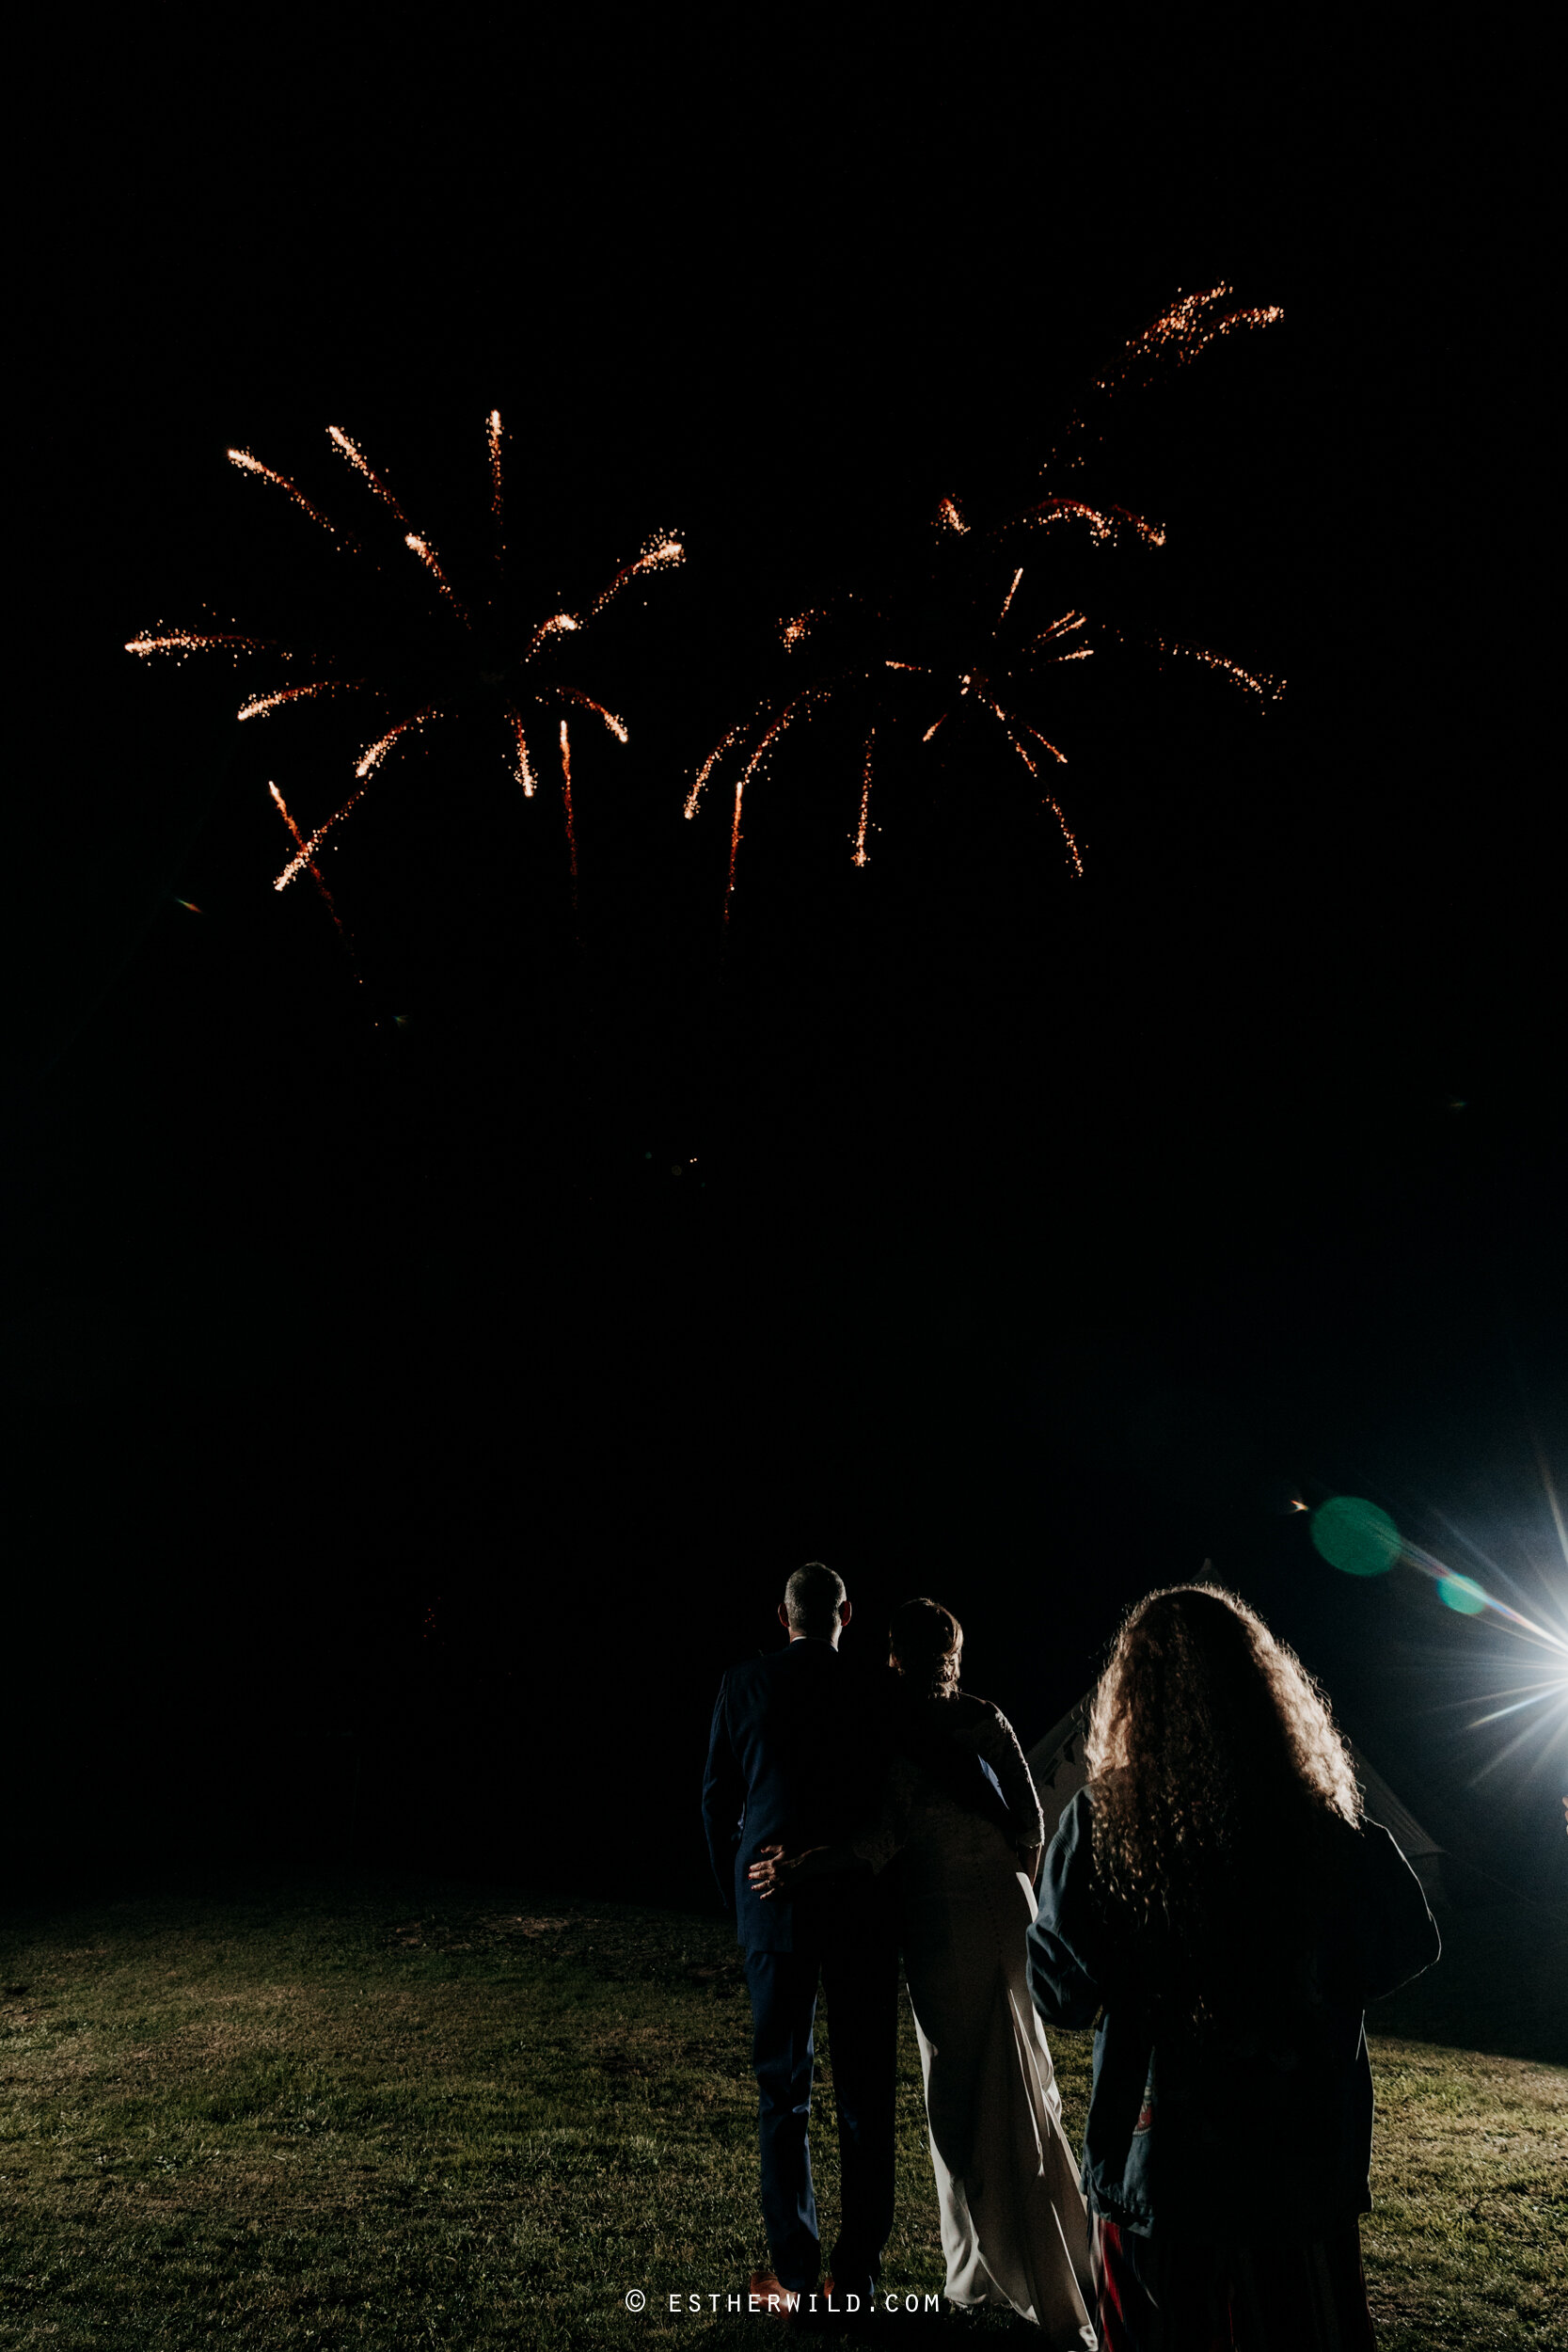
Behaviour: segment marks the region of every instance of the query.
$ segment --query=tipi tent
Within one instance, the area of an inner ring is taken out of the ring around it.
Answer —
[[[1049,1843],[1068,1804],[1087,1780],[1083,1753],[1087,1716],[1093,1696],[1092,1691],[1027,1753],[1026,1759],[1039,1797]],[[1353,1741],[1349,1743],[1353,1765],[1363,1790],[1366,1813],[1391,1834],[1417,1874],[1431,1903],[1446,1899],[1441,1872],[1444,1851],[1387,1785]]]

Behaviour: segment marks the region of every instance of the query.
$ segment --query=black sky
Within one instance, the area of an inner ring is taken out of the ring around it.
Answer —
[[[1527,63],[1497,51],[1351,52],[1323,34],[1061,38],[1040,12],[874,10],[572,17],[553,31],[387,9],[243,38],[163,9],[78,59],[40,47],[24,285],[26,419],[14,518],[31,593],[14,729],[22,1118],[13,1166],[12,1425],[22,1440],[19,1675],[40,1702],[30,1755],[40,1854],[330,1850],[356,1743],[378,1794],[360,1816],[390,1846],[568,1872],[633,1811],[629,1873],[679,1879],[692,1860],[691,1786],[719,1666],[767,1639],[776,1584],[805,1555],[840,1565],[863,1608],[934,1590],[966,1620],[974,1678],[1033,1738],[1082,1690],[1126,1600],[1210,1557],[1323,1672],[1354,1733],[1446,1836],[1539,1877],[1554,1793],[1433,1710],[1516,1675],[1411,1571],[1355,1587],[1319,1562],[1281,1494],[1369,1493],[1439,1554],[1443,1514],[1513,1575],[1551,1558],[1532,1423],[1550,1455],[1563,1404],[1556,971],[1543,700],[1540,289]],[[947,493],[997,501],[1030,481],[1085,380],[1178,293],[1225,280],[1285,323],[1214,349],[1165,396],[1121,410],[1105,462],[1169,530],[1155,601],[1291,684],[1265,717],[1202,682],[1121,674],[1074,705],[1070,802],[1090,870],[1073,883],[1047,837],[987,831],[984,775],[954,755],[940,811],[851,873],[824,775],[855,752],[825,731],[754,807],[728,961],[716,956],[723,823],[673,832],[687,778],[768,663],[768,629],[792,598],[875,573]],[[512,864],[516,813],[474,769],[419,770],[451,821],[413,796],[333,868],[385,1025],[371,1032],[317,901],[272,894],[277,746],[235,741],[231,673],[135,666],[119,648],[150,621],[295,595],[315,559],[222,459],[237,442],[354,505],[322,428],[345,423],[440,533],[484,497],[483,416],[497,404],[541,564],[570,590],[672,523],[690,550],[612,652],[635,741],[583,755],[584,952],[570,951],[560,871]]]

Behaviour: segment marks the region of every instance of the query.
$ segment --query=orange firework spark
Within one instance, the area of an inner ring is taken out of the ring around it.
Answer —
[[[355,771],[357,778],[362,781],[370,776],[382,762],[393,744],[406,732],[421,730],[427,721],[441,715],[432,707],[428,707],[399,722],[362,754]]]
[[[1218,674],[1227,676],[1243,689],[1255,694],[1265,704],[1272,699],[1277,701],[1283,696],[1287,681],[1265,675],[1253,674],[1227,658],[1207,649],[1172,643],[1157,636],[1141,642],[1154,646],[1163,655],[1192,660]],[[1130,643],[1117,631],[1119,642]]]
[[[1112,542],[1120,527],[1129,526],[1145,544],[1161,548],[1166,543],[1164,530],[1148,519],[1114,503],[1102,510],[1079,500],[1053,495],[1016,519],[1023,527],[1042,528],[1062,520],[1078,519],[1087,523],[1092,544],[1100,547]]]
[[[1053,794],[1046,792],[1042,795],[1045,803],[1055,816],[1078,878],[1084,879],[1085,867],[1078,843],[1069,827],[1059,803]],[[1003,722],[1014,749],[1036,782],[1039,781],[1037,769],[1022,743],[1004,718]],[[1054,746],[1045,743],[1059,762],[1066,765],[1065,756]],[[1037,739],[1044,743],[1045,739],[1041,736]],[[1003,717],[999,709],[996,715]]]
[[[347,954],[351,969],[357,983],[363,985],[351,937],[338,914],[331,893],[318,866],[310,855],[310,850],[275,782],[269,782],[268,789],[305,863],[305,870],[309,871],[326,908]]]
[[[274,889],[280,892],[301,872],[309,866],[315,850],[328,833],[352,810],[364,796],[362,788],[356,792],[305,841],[301,843],[295,857],[290,861],[275,880]]]
[[[602,719],[607,728],[622,744],[629,741],[628,732],[623,721],[592,697],[577,689],[562,687],[559,691],[573,703],[593,711]]]
[[[492,485],[491,513],[494,524],[497,554],[499,559],[504,558],[502,446],[502,426],[499,409],[492,409],[487,421],[487,438],[491,468]]]
[[[1130,384],[1146,389],[1164,368],[1183,368],[1221,336],[1239,330],[1262,327],[1277,323],[1284,315],[1279,306],[1243,307],[1226,311],[1219,309],[1233,290],[1223,282],[1205,291],[1178,296],[1147,328],[1125,345],[1117,362],[1093,383],[1093,390],[1109,400]],[[1081,410],[1071,417],[1062,442],[1047,466],[1065,454],[1088,427]]]
[[[834,689],[831,684],[806,690],[788,703],[761,737],[736,784],[733,818],[724,914],[724,925],[728,925],[735,886],[736,860],[741,838],[742,805],[745,790],[768,749],[787,729],[799,712],[827,698]],[[703,771],[705,777],[714,763],[711,758]]]
[[[308,843],[296,837],[295,855],[277,880],[280,889],[306,868],[300,859],[357,805],[366,785],[402,737],[470,704],[475,685],[491,692],[509,744],[509,765],[526,798],[535,798],[536,771],[524,717],[530,706],[591,710],[620,743],[628,740],[626,722],[600,699],[546,670],[522,675],[552,640],[578,632],[637,577],[681,563],[685,552],[680,535],[667,531],[648,538],[631,562],[620,564],[586,610],[519,613],[511,594],[473,600],[449,573],[430,534],[415,530],[392,489],[347,430],[334,423],[325,428],[329,444],[396,519],[405,547],[417,557],[473,643],[471,663],[443,645],[441,660],[461,663],[450,707],[446,695],[398,720],[358,755],[354,772],[356,788]],[[157,626],[128,642],[128,652],[184,659],[190,652],[219,652],[232,659],[268,649],[277,661],[293,659],[290,648],[234,628]],[[370,663],[340,654],[324,664],[335,673],[293,687],[273,687],[250,692],[237,714],[242,721],[261,718],[293,703],[325,699],[350,690],[386,691]],[[504,440],[500,412],[490,410],[484,426],[489,465],[493,580],[504,583]],[[357,542],[337,529],[293,480],[242,448],[227,453],[234,467],[274,485],[335,540],[364,557]],[[567,746],[563,738],[563,776],[574,881],[578,858]]]
[[[507,715],[515,730],[517,754],[516,779],[526,797],[533,798],[535,789],[523,721],[520,713],[513,706],[508,706]]]
[[[447,580],[434,548],[418,534],[410,531],[405,535],[404,544],[420,556],[431,573],[440,591],[463,623],[471,632],[472,623],[464,606]]]
[[[863,764],[862,794],[858,828],[852,838],[854,845],[852,863],[862,868],[869,863],[869,854],[865,847],[868,823],[869,798],[872,781],[872,759],[875,730],[874,725],[867,733]]]
[[[1178,367],[1189,364],[1212,342],[1235,329],[1265,326],[1282,320],[1284,310],[1276,306],[1242,308],[1214,316],[1214,310],[1233,290],[1223,282],[1211,289],[1179,297],[1140,335],[1130,342],[1117,367],[1096,382],[1096,389],[1108,392],[1144,371],[1140,380],[1148,382],[1155,364],[1165,360]]]
[[[1086,615],[1070,610],[1047,626],[1032,642],[1031,650],[1037,649],[1085,627],[1086,623]]]
[[[595,617],[631,579],[641,572],[680,564],[684,561],[684,545],[672,535],[666,534],[647,545],[638,558],[616,573],[590,608],[588,618]]]
[[[752,722],[747,721],[740,723],[727,734],[710,754],[696,775],[684,807],[684,816],[689,819],[695,818],[701,793],[712,771],[726,751],[732,748],[747,732]]]
[[[577,887],[578,876],[578,856],[571,787],[570,753],[567,721],[562,720],[560,727],[560,739],[562,773],[562,796],[566,834],[575,910],[577,899]]]
[[[407,532],[413,528],[397,499],[386,483],[370,465],[363,453],[349,436],[337,426],[328,426],[327,432],[330,441],[347,459],[369,484],[376,494],[390,509]]]
[[[936,711],[924,713],[920,745],[928,745],[952,716],[972,701],[1001,727],[1012,751],[1038,787],[1042,756],[1066,765],[1066,754],[1014,709],[1006,675],[1015,669],[1085,660],[1094,654],[1085,612],[1069,608],[1020,644],[1015,633],[1025,568],[1008,548],[1010,579],[1003,573],[987,634],[993,644],[1006,628],[1006,649],[981,658],[999,674],[997,686],[976,666],[958,667],[944,651],[919,661],[908,658],[941,620],[942,606],[916,598],[909,616],[915,636],[895,657],[884,650],[890,614],[868,604],[861,607],[861,629],[849,666],[780,707],[767,703],[711,751],[689,788],[685,814],[692,817],[710,775],[732,748],[751,746],[735,788],[724,918],[730,922],[746,789],[769,749],[798,712],[847,688],[879,698],[898,680],[928,679],[942,689]],[[1031,505],[975,535],[954,497],[939,500],[934,518],[942,545],[937,578],[955,572],[974,583],[974,549],[1000,550],[1019,531],[1079,525],[1096,549],[1122,541],[1162,549],[1167,537],[1162,525],[1113,501],[1037,489]],[[1104,395],[1165,362],[1185,366],[1220,335],[1272,324],[1283,314],[1277,308],[1223,308],[1230,289],[1222,285],[1177,298],[1093,388]],[[1154,639],[1155,651],[1198,660],[1259,696],[1281,690],[1273,680],[1255,675],[1223,656]],[[849,837],[855,866],[866,865],[874,725],[865,737],[858,823]],[[778,625],[786,654],[800,646],[827,615],[809,606]],[[1058,800],[1041,787],[1042,800],[1059,826],[1074,873],[1085,874],[1084,853]],[[972,584],[958,627],[967,635],[980,618]],[[858,597],[835,598],[832,619],[842,630]],[[972,547],[961,554],[949,542],[969,535]],[[882,645],[867,638],[867,623],[885,635]],[[1077,415],[1069,421],[1068,439],[1084,429]],[[896,593],[892,611],[906,609]]]
[[[269,713],[285,705],[303,700],[347,691],[365,686],[367,681],[360,679],[321,681],[275,691],[247,701],[236,713],[237,720],[242,723]]]
[[[573,633],[579,629],[580,624],[574,615],[563,612],[552,615],[538,626],[530,642],[527,658],[531,658],[548,636],[557,633]]]
[[[229,459],[237,468],[272,483],[282,489],[290,499],[340,546],[356,547],[353,539],[348,539],[311,503],[290,479],[264,465],[246,451],[230,448],[226,453]]]
[[[147,632],[126,643],[124,650],[135,655],[169,654],[182,661],[191,652],[230,648],[232,660],[246,651],[274,650],[283,660],[290,658],[286,650],[274,647],[269,641],[235,632],[198,632],[167,628],[160,624],[154,632]]]

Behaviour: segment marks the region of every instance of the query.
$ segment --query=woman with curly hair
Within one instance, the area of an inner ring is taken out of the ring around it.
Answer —
[[[961,2309],[1009,2309],[1036,2324],[1053,2352],[1084,2352],[1094,2344],[1089,2238],[1045,2033],[1030,2003],[1023,1963],[1043,1828],[1036,1791],[1015,1734],[998,1708],[959,1687],[963,1629],[946,1607],[924,1597],[896,1609],[890,1628],[889,1738],[891,1760],[880,1822],[852,1842],[791,1857],[768,1848],[749,1874],[766,1898],[822,1870],[886,1867],[896,1854],[901,1944],[920,2050],[949,2300]]]
[[[1360,2261],[1358,2214],[1368,2210],[1372,2094],[1363,2020],[1364,2006],[1432,1963],[1440,1943],[1418,1882],[1387,1833],[1365,1818],[1348,1754],[1321,1690],[1240,1598],[1210,1584],[1157,1591],[1129,1613],[1094,1698],[1086,1744],[1089,1781],[1069,1804],[1046,1858],[1038,1914],[1027,1935],[1029,1990],[1046,2024],[1098,2026],[1082,2179],[1092,2220],[1099,2327],[1103,2352],[1371,2352],[1373,2338]]]

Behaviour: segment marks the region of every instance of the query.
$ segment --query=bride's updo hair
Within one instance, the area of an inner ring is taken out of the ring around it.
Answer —
[[[930,1598],[921,1597],[906,1601],[894,1612],[889,1629],[890,1648],[896,1669],[914,1694],[946,1699],[957,1694],[963,1639],[962,1628],[950,1611]]]

